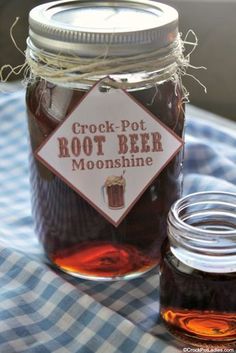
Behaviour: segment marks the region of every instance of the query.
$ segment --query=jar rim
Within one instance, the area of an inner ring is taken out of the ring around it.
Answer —
[[[97,0],[96,2],[92,0],[61,0],[44,4],[37,6],[30,11],[29,18],[30,31],[29,32],[31,40],[35,46],[44,50],[54,53],[68,55],[78,55],[92,57],[104,56],[109,46],[109,55],[120,56],[135,55],[167,47],[172,43],[176,41],[178,34],[178,13],[173,7],[150,0],[125,0],[113,1]]]
[[[179,222],[179,226],[183,227],[189,230],[194,232],[196,230],[196,226],[193,226],[187,223],[179,217],[179,213],[187,206],[188,206],[190,201],[196,201],[196,204],[205,202],[208,203],[205,199],[211,197],[210,202],[216,202],[222,205],[230,205],[234,207],[236,212],[236,193],[233,193],[221,191],[205,191],[199,192],[189,194],[178,200],[172,205],[171,211],[176,220]],[[217,234],[222,235],[222,234],[229,235],[236,234],[236,229],[232,230],[214,230],[201,228],[197,228],[197,232],[199,232],[199,236],[208,234],[211,235]],[[234,199],[235,204],[217,200],[218,197],[225,197]],[[194,204],[191,202],[192,205],[196,205]]]

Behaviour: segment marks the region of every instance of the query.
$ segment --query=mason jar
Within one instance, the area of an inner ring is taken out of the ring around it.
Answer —
[[[201,341],[210,344],[215,342],[219,344],[236,344],[236,308],[234,294],[236,290],[236,193],[213,192],[201,192],[189,195],[177,201],[170,210],[168,218],[168,235],[169,241],[161,267],[160,284],[160,310],[161,316],[170,331],[183,339],[190,339],[190,343],[200,346]]]
[[[31,159],[30,166],[32,193],[32,206],[36,232],[48,258],[53,265],[72,275],[87,279],[106,280],[135,278],[160,264],[162,244],[166,237],[166,218],[171,204],[181,196],[182,188],[183,138],[184,128],[184,96],[180,73],[186,62],[182,52],[183,45],[178,32],[178,12],[171,7],[150,0],[95,1],[81,0],[51,2],[34,8],[29,15],[30,28],[28,41],[27,60],[31,73],[27,91],[28,122],[31,145]]]

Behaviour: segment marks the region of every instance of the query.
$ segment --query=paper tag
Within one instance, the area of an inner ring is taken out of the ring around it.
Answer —
[[[84,97],[77,107],[40,147],[36,152],[36,157],[80,195],[108,220],[117,227],[147,188],[180,149],[183,144],[182,140],[127,93],[120,89],[110,89],[104,93],[100,91],[98,82]]]

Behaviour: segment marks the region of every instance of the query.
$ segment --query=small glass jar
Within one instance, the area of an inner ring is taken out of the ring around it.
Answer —
[[[216,342],[220,344],[236,342],[236,302],[235,298],[236,286],[236,194],[221,192],[202,192],[191,194],[179,200],[172,206],[168,218],[168,228],[169,246],[165,253],[163,262],[161,266],[160,285],[160,315],[171,332],[184,339],[189,338],[191,343],[199,345],[202,340],[205,344]]]
[[[141,187],[140,192],[122,217],[122,221],[115,225],[104,216],[105,212],[119,212],[125,205],[124,193],[131,187],[124,180],[128,175],[128,170],[123,178],[124,168],[107,168],[106,190],[102,187],[104,202],[104,207],[98,211],[85,195],[79,192],[50,166],[37,158],[36,152],[77,108],[91,88],[99,81],[107,77],[117,84],[172,134],[181,139],[184,133],[184,97],[179,70],[180,63],[182,59],[182,46],[178,32],[178,13],[171,7],[151,1],[134,1],[126,0],[115,2],[83,0],[79,1],[62,1],[44,4],[32,10],[30,14],[30,35],[28,41],[27,56],[33,78],[27,88],[27,100],[29,128],[32,151],[31,164],[32,205],[36,231],[48,257],[53,264],[62,270],[75,276],[89,279],[106,280],[136,277],[159,264],[161,248],[166,235],[166,222],[167,214],[172,203],[181,196],[183,149],[179,148],[163,165],[157,174],[149,177],[148,182]],[[80,57],[89,65],[103,65],[102,60],[111,59],[112,63],[103,70],[88,72],[80,72],[77,63]],[[134,172],[131,184],[136,185],[143,170],[130,165]],[[91,126],[83,125],[86,131],[98,128],[95,121]],[[120,165],[120,157],[125,161],[124,156],[115,156],[115,167]],[[134,152],[129,161],[132,165],[137,148],[133,142]],[[102,88],[104,92],[112,88],[107,84]],[[133,122],[134,132],[140,122]],[[150,61],[151,53],[155,52],[154,58]],[[147,140],[142,145],[148,150],[147,144]],[[130,64],[124,68],[124,60]],[[105,123],[98,125],[103,130]],[[94,161],[90,160],[88,166],[93,165]],[[104,163],[101,159],[98,167]],[[77,152],[81,146],[77,144]],[[93,188],[93,182],[88,187]]]

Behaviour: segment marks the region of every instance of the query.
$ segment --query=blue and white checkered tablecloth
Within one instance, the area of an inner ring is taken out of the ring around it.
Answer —
[[[24,92],[20,91],[16,93],[0,94],[0,218],[1,222],[0,233],[0,353],[146,353],[172,353],[181,352],[184,344],[178,342],[168,334],[160,322],[158,314],[159,305],[158,276],[155,271],[141,278],[126,282],[102,283],[85,281],[60,274],[49,267],[34,233],[31,215],[28,172],[28,154],[26,116],[24,102]],[[236,126],[232,129],[225,128],[223,124],[216,124],[208,119],[208,113],[189,107],[187,115],[184,194],[196,191],[211,190],[220,190],[236,192]]]

